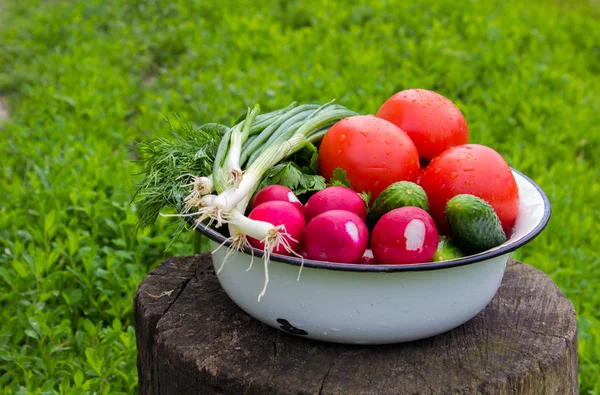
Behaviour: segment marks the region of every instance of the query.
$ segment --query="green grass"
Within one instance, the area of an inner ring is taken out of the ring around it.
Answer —
[[[600,210],[600,12],[597,3],[564,6],[561,2],[503,2],[440,0],[415,4],[406,0],[371,6],[330,1],[256,2],[125,0],[56,1],[0,0],[0,92],[10,104],[11,118],[0,130],[0,386],[2,393],[133,393],[137,384],[132,304],[136,288],[147,272],[166,256],[191,253],[191,237],[187,233],[165,253],[174,224],[163,219],[154,228],[136,234],[134,209],[128,204],[135,167],[131,162],[133,142],[170,133],[159,114],[172,118],[175,113],[194,123],[217,121],[230,123],[247,106],[257,102],[267,111],[295,100],[325,102],[332,98],[361,113],[374,113],[385,99],[401,89],[417,87],[435,90],[457,102],[469,124],[471,141],[492,146],[514,167],[529,175],[546,191],[554,208],[551,223],[543,234],[515,255],[549,274],[574,305],[578,313],[580,380],[582,393],[600,394],[600,258],[598,253]]]

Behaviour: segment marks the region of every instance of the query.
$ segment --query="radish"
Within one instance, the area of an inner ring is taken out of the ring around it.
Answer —
[[[374,259],[373,251],[370,249],[366,249],[363,255],[358,263],[360,264],[367,265],[372,265],[376,264],[375,257]]]
[[[332,186],[321,190],[314,194],[307,202],[304,208],[304,215],[307,222],[310,222],[313,218],[322,213],[332,210],[344,210],[353,213],[359,217],[365,222],[367,212],[365,204],[362,198],[354,190],[340,186]]]
[[[261,204],[270,201],[285,201],[294,204],[301,212],[303,209],[303,205],[292,191],[292,190],[284,186],[280,185],[269,185],[260,190],[254,197],[251,204],[251,210],[252,210]]]
[[[284,255],[297,255],[301,248],[301,237],[306,225],[302,212],[293,204],[288,202],[274,200],[263,203],[254,208],[249,215],[250,220],[262,221],[270,224],[274,226],[282,226],[286,234],[283,238],[287,242],[288,246],[280,244],[273,249],[273,253]],[[261,250],[265,248],[265,241],[251,237],[247,237],[250,245]]]
[[[371,245],[374,256],[378,264],[405,264],[430,262],[436,250],[438,242],[438,232],[432,218],[426,211],[417,207],[408,206],[392,210],[381,217],[373,229],[371,240]]]
[[[308,258],[317,260],[344,263],[357,263],[361,258],[367,247],[369,237],[368,230],[363,220],[355,214],[351,212],[342,210],[330,210],[315,216],[307,225],[303,237],[305,250],[307,254]]]

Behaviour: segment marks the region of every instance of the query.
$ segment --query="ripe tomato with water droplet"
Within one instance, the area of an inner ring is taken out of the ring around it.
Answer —
[[[389,98],[380,108],[377,113],[377,117],[385,119],[395,124],[408,134],[414,143],[421,157],[430,160],[452,146],[462,145],[468,143],[468,130],[466,121],[462,113],[452,101],[433,91],[415,89],[402,91]],[[429,105],[436,102],[435,107]]]
[[[472,194],[488,202],[497,213],[504,230],[509,235],[518,214],[519,198],[519,193],[515,178],[510,168],[502,156],[491,148],[481,145],[470,144],[451,148],[433,159],[425,171],[419,184],[425,191],[429,199],[430,212],[436,223],[441,233],[448,235],[450,231],[444,213],[446,203],[453,197],[459,194]]]
[[[319,164],[321,175],[329,180],[333,175],[333,171],[337,168],[344,169],[349,182],[356,192],[371,192],[371,203],[375,200],[380,193],[391,184],[398,181],[408,181],[415,182],[419,172],[419,159],[417,149],[406,133],[392,123],[373,116],[368,115],[350,117],[336,123],[326,134],[321,142],[319,150]],[[345,139],[339,139],[343,135]]]

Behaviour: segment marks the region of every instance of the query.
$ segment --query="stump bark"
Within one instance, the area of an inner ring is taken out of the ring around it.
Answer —
[[[449,332],[432,338],[403,344],[379,346],[355,346],[324,343],[290,335],[266,326],[241,311],[222,290],[212,268],[210,255],[206,253],[192,257],[176,257],[162,263],[141,283],[135,299],[135,310],[140,394],[425,394],[578,394],[576,320],[573,306],[546,275],[531,266],[510,260],[498,294],[489,305],[471,321]]]

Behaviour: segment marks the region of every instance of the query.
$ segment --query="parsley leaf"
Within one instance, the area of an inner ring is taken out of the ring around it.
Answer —
[[[308,142],[304,147],[290,157],[290,161],[298,165],[302,172],[306,174],[310,174],[319,175],[319,166],[318,161],[319,157],[318,150],[314,144]]]
[[[285,186],[291,189],[297,196],[311,191],[317,191],[325,188],[326,184],[325,180],[322,176],[314,174],[305,174],[294,162],[285,162],[277,165],[267,171],[257,188],[257,192],[266,186],[275,184]]]
[[[341,168],[337,168],[333,171],[333,175],[330,181],[329,185],[334,186],[343,186],[352,189],[351,185],[348,179],[347,180],[346,171]]]
[[[370,191],[366,193],[366,192],[362,191],[364,192],[359,193],[359,195],[363,200],[365,204],[367,207],[368,209],[372,196],[372,195]]]

